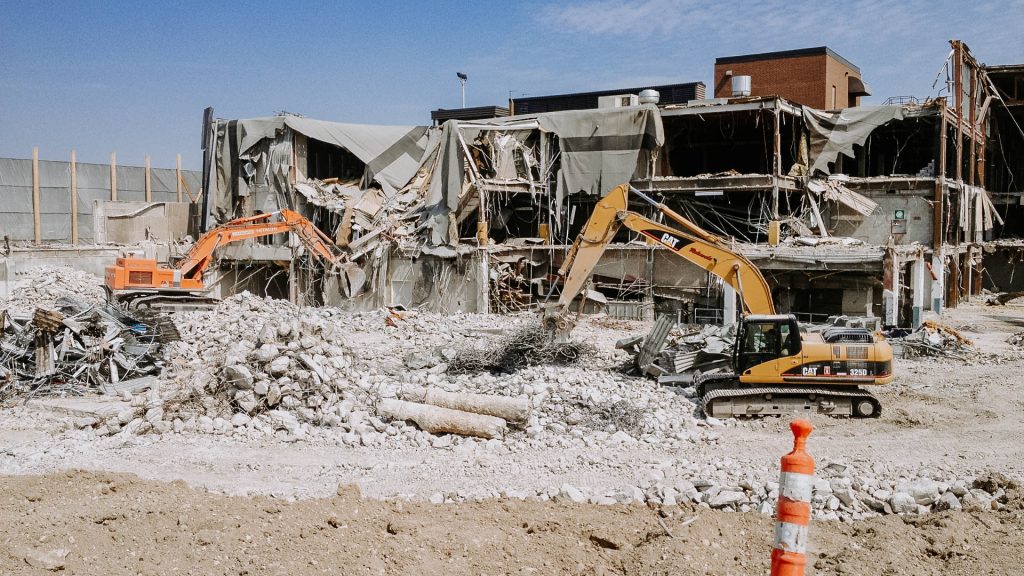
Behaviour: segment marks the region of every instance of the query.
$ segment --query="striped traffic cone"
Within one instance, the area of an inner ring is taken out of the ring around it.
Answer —
[[[813,429],[812,424],[805,420],[795,420],[790,425],[794,438],[794,447],[791,452],[782,457],[777,510],[777,520],[771,560],[771,576],[803,576],[806,565],[806,552],[815,466],[814,460],[805,450],[807,439]]]

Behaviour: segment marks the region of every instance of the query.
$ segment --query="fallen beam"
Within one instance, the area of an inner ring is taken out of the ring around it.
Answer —
[[[453,393],[434,388],[417,388],[403,395],[407,400],[450,409],[497,417],[513,423],[522,424],[528,420],[530,413],[530,405],[528,399],[472,393]]]
[[[506,420],[497,417],[478,414],[424,404],[392,399],[384,399],[377,406],[377,412],[382,416],[389,419],[411,421],[424,431],[437,434],[450,433],[489,439],[502,438],[506,429]]]

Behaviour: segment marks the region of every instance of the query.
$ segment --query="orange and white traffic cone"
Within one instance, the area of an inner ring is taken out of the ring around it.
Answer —
[[[771,576],[803,576],[807,563],[806,552],[815,466],[813,458],[805,451],[806,441],[814,427],[809,421],[799,419],[791,422],[790,427],[794,435],[794,447],[791,452],[782,457],[777,510],[777,520],[771,560]]]

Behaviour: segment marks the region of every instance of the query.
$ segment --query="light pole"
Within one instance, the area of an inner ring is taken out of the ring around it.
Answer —
[[[465,90],[466,84],[468,80],[468,75],[462,72],[457,72],[457,76],[460,82],[462,91],[462,108],[465,108]]]

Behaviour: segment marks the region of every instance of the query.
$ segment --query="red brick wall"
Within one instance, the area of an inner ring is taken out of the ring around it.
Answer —
[[[848,106],[848,85],[847,74],[858,75],[852,69],[824,54],[715,65],[714,95],[719,98],[732,97],[731,78],[724,75],[727,70],[731,70],[734,76],[751,75],[752,96],[780,96],[794,102],[821,109],[832,109],[832,85],[836,86],[836,108],[843,108]]]

